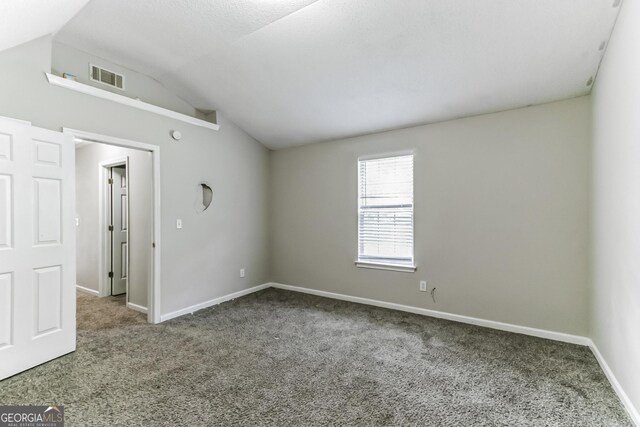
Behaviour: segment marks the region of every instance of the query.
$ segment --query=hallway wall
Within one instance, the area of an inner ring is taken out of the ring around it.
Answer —
[[[101,185],[99,171],[101,162],[129,156],[129,186],[128,190],[129,202],[129,255],[130,259],[129,272],[129,302],[147,308],[147,290],[152,277],[150,268],[152,260],[153,220],[153,185],[151,153],[142,151],[96,143],[76,148],[76,214],[79,224],[77,228],[77,284],[88,289],[98,291],[99,285],[100,259],[99,255],[100,235],[104,230],[100,228],[99,220],[100,196],[99,189]]]

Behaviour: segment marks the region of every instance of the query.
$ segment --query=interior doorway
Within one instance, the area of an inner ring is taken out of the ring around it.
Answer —
[[[159,272],[160,203],[159,196],[159,147],[147,144],[64,128],[65,133],[72,134],[77,145],[76,154],[76,173],[77,199],[76,203],[77,249],[77,288],[99,297],[107,297],[119,301],[129,309],[145,313],[149,323],[159,323]],[[96,206],[91,205],[88,211],[81,199],[95,200]],[[96,263],[91,264],[85,261],[93,257]],[[98,217],[93,221],[94,211]]]

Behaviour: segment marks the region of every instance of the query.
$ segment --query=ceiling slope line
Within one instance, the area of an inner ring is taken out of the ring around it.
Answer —
[[[314,0],[314,1],[268,23],[246,34],[244,34],[230,41],[230,46],[233,46],[245,38],[263,30],[275,23],[293,15],[312,5],[321,1],[322,0]],[[192,65],[212,57],[219,56],[219,52],[212,52],[199,56],[172,68],[158,77],[160,80],[164,77],[169,76],[181,69]]]
[[[598,75],[608,48],[619,17],[620,16],[620,12],[625,2],[621,1],[617,6],[618,10],[612,26],[608,36],[607,40],[603,42],[605,45],[599,61],[596,68],[595,72],[593,76],[593,81],[589,88],[589,95],[593,90],[593,89],[596,84]]]
[[[261,31],[269,27],[275,23],[285,19],[321,1],[322,0],[314,0],[314,1],[295,10],[285,15],[274,20],[251,32],[243,35],[235,40],[234,43],[236,43],[241,40],[252,35]]]

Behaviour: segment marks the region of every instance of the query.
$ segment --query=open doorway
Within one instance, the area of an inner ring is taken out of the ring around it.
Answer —
[[[159,296],[158,242],[159,238],[159,149],[155,146],[73,130],[65,129],[65,133],[73,133],[76,144],[76,184],[77,288],[84,294],[90,294],[101,299],[103,305],[107,302],[113,306],[119,305],[130,311],[121,318],[131,318],[134,312],[140,312],[149,323],[156,323],[160,320],[157,311]],[[118,313],[123,313],[120,307]]]

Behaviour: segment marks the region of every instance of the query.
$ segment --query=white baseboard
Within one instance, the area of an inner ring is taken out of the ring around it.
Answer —
[[[146,314],[147,314],[148,311],[147,308],[133,303],[127,302],[127,304],[126,302],[127,308]]]
[[[276,283],[269,283],[271,287],[310,294],[335,299],[386,308],[443,319],[495,329],[549,339],[564,342],[586,346],[590,344],[590,339],[586,337],[522,326],[477,318],[411,306],[364,298],[300,287]]]
[[[622,403],[632,421],[636,426],[640,427],[640,413],[622,387],[604,358],[595,344],[591,339],[589,346],[595,357]]]
[[[77,290],[82,292],[96,296],[99,296],[99,292],[96,290],[91,289],[78,285],[76,285]]]
[[[270,283],[264,284],[236,292],[220,297],[197,304],[172,312],[160,316],[160,321],[162,322],[187,314],[192,314],[197,311],[206,308],[231,300],[271,287]]]

